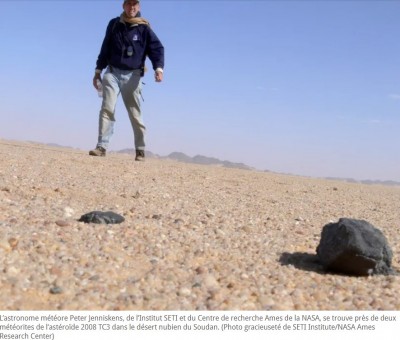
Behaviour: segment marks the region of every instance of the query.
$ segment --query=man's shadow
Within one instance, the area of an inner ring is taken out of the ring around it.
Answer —
[[[291,265],[298,269],[306,271],[310,271],[322,274],[327,273],[324,269],[322,264],[318,261],[318,256],[314,254],[297,252],[291,253],[283,252],[280,257],[279,261],[282,265],[286,266]]]

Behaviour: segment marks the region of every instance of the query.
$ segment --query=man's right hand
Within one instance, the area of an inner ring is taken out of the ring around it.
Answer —
[[[95,74],[93,80],[93,85],[97,91],[98,89],[97,85],[97,81],[98,79],[101,83],[102,82],[101,75],[102,74],[96,73]]]

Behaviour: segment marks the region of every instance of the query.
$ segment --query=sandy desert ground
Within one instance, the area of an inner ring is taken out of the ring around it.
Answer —
[[[398,270],[400,258],[400,187],[368,185],[201,165],[187,164],[165,160],[149,159],[144,162],[135,162],[132,156],[125,154],[110,154],[104,158],[89,157],[86,151],[48,146],[39,144],[0,140],[0,310],[400,310],[400,276],[351,277],[324,272],[317,260],[316,251],[323,225],[343,217],[365,219],[384,232],[393,251],[393,267]],[[86,224],[78,221],[81,215],[94,210],[113,211],[123,215],[126,222],[113,225]]]

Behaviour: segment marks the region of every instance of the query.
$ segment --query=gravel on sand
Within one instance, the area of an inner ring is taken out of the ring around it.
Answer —
[[[325,273],[317,260],[316,251],[323,225],[343,217],[364,219],[382,231],[393,251],[393,268],[399,268],[400,248],[400,187],[369,185],[212,166],[180,163],[163,159],[148,159],[144,162],[135,162],[131,155],[110,153],[105,157],[89,157],[86,151],[34,143],[0,140],[0,310],[400,310],[400,276],[381,276],[355,277]],[[86,224],[77,220],[89,211],[112,211],[125,217],[121,224]]]

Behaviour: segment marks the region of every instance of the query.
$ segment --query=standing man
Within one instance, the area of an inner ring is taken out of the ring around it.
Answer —
[[[103,89],[103,97],[99,120],[98,142],[96,148],[88,153],[92,156],[105,156],[109,141],[113,133],[115,109],[118,95],[121,94],[130,119],[134,135],[136,154],[135,161],[145,161],[145,143],[144,139],[145,127],[143,123],[140,105],[142,86],[141,78],[144,74],[146,57],[149,57],[155,72],[155,81],[160,83],[163,79],[164,57],[164,47],[156,35],[151,29],[148,21],[141,17],[139,0],[123,0],[123,13],[109,22],[97,61],[93,85],[97,90],[99,81]],[[105,74],[101,80],[101,73],[106,67]]]

